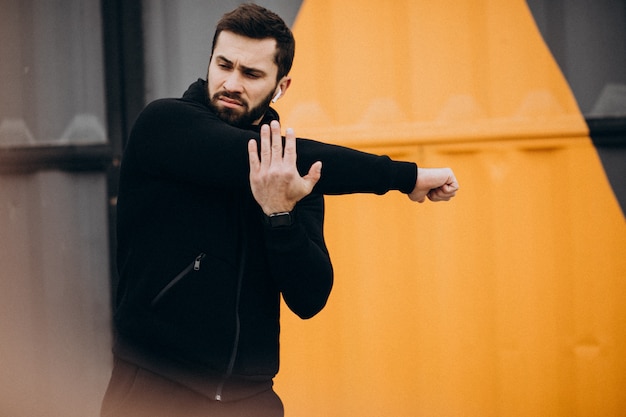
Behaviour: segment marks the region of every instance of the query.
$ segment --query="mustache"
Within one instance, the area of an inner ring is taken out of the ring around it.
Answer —
[[[222,92],[215,93],[213,96],[213,100],[218,100],[223,97],[227,98],[228,99],[236,101],[245,106],[247,106],[247,102],[241,98],[241,97],[240,93],[225,91],[220,91]]]

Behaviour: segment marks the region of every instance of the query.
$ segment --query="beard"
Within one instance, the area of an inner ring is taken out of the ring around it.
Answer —
[[[240,94],[224,91],[214,94],[210,99],[208,105],[216,114],[221,120],[233,126],[241,128],[247,128],[263,117],[269,108],[273,95],[273,91],[256,107],[250,108],[248,102],[241,98]],[[232,100],[236,100],[242,105],[242,111],[235,109],[223,107],[219,106],[219,101],[220,97],[225,97]]]

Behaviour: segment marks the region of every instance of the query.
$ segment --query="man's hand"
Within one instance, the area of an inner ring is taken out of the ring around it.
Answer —
[[[418,173],[416,185],[413,191],[408,195],[411,200],[423,203],[426,197],[433,202],[442,201],[447,201],[454,197],[459,187],[458,183],[451,168],[418,168]]]
[[[250,171],[250,182],[253,196],[266,215],[293,210],[296,203],[310,193],[320,178],[322,165],[321,161],[316,162],[311,166],[307,175],[302,178],[297,170],[296,163],[297,156],[295,135],[292,129],[287,129],[284,150],[280,130],[280,124],[276,121],[272,121],[270,126],[264,124],[261,128],[261,145],[260,158],[256,140],[250,140],[248,144]]]

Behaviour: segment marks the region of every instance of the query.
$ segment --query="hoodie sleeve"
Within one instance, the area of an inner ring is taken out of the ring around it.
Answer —
[[[148,175],[162,176],[212,187],[249,187],[249,169],[247,143],[250,139],[261,140],[258,132],[236,128],[222,121],[204,105],[185,99],[162,99],[149,104],[139,116],[131,132],[126,152],[133,152],[143,172]],[[409,194],[414,188],[417,176],[417,167],[414,163],[395,161],[386,156],[375,155],[340,146],[299,138],[297,142],[298,169],[303,176],[315,161],[323,161],[322,177],[314,191],[321,194],[373,193],[383,194],[391,190],[397,190]]]
[[[299,201],[294,211],[295,221],[292,226],[280,228],[272,228],[265,225],[265,246],[271,274],[287,305],[295,314],[304,319],[308,319],[318,313],[325,306],[333,285],[333,269],[323,234],[324,208],[323,196],[318,194],[312,194]]]

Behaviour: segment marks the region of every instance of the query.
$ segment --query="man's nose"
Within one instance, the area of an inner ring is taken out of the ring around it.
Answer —
[[[242,88],[241,78],[237,71],[232,71],[226,79],[223,85],[226,90],[232,92],[241,92]]]

